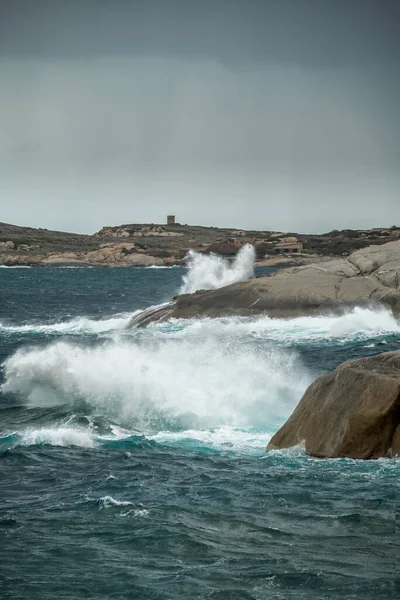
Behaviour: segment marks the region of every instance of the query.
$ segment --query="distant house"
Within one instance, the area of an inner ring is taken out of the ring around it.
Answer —
[[[293,254],[301,254],[303,250],[303,243],[299,241],[295,241],[291,242],[282,242],[275,245],[274,249],[276,253],[280,253],[292,255]]]

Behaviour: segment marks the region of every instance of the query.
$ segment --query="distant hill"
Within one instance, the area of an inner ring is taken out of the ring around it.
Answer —
[[[29,264],[33,265],[75,263],[123,266],[128,265],[140,266],[141,262],[148,264],[154,258],[154,264],[159,264],[160,260],[170,264],[181,261],[190,249],[202,252],[214,252],[226,256],[233,256],[246,242],[255,245],[258,259],[276,254],[279,242],[302,242],[304,255],[334,256],[346,255],[357,249],[374,244],[380,244],[400,238],[400,227],[382,228],[367,230],[336,230],[320,235],[289,232],[261,231],[176,224],[170,225],[148,224],[127,224],[104,227],[93,235],[87,235],[0,223],[0,264],[12,265]],[[139,258],[147,255],[146,261]]]

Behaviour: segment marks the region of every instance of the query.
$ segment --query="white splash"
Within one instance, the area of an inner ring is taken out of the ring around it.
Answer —
[[[60,341],[38,348],[21,349],[5,361],[3,391],[16,394],[35,407],[85,401],[96,412],[110,416],[119,424],[148,435],[163,431],[218,429],[217,439],[224,427],[235,428],[268,427],[262,431],[270,432],[289,415],[313,377],[304,368],[297,354],[284,346],[329,340],[338,343],[353,339],[370,339],[391,333],[400,333],[400,325],[388,310],[356,309],[340,317],[302,317],[286,320],[263,317],[256,319],[234,318],[172,321],[164,324],[150,326],[145,330],[119,330],[111,339],[91,347]],[[116,437],[127,436],[129,430],[121,430]],[[280,348],[266,342],[279,342]],[[61,441],[68,435],[64,429]]]
[[[120,507],[121,506],[125,507],[128,506],[134,506],[134,503],[130,501],[120,501],[116,499],[109,495],[102,497],[99,500],[101,507],[106,508],[114,506]]]
[[[400,322],[395,318],[390,310],[385,308],[377,309],[355,308],[350,312],[340,316],[300,317],[289,319],[274,319],[267,316],[260,316],[255,318],[241,317],[190,319],[172,319],[167,323],[149,325],[149,329],[156,328],[177,339],[181,337],[195,339],[200,333],[204,336],[230,335],[237,338],[237,342],[246,337],[261,340],[267,340],[284,344],[306,344],[312,341],[320,342],[327,340],[335,342],[347,342],[351,340],[368,340],[382,336],[400,333]]]
[[[44,348],[18,351],[4,363],[5,382],[2,387],[3,391],[17,394],[34,406],[47,406],[85,401],[96,411],[105,414],[124,425],[145,433],[163,430],[219,428],[225,426],[235,427],[262,426],[287,417],[311,380],[295,354],[256,346],[243,340],[239,343],[235,337],[209,336],[207,330],[204,335],[179,339],[169,339],[162,333],[139,339],[114,340],[100,346],[85,348],[65,342],[53,343]]]
[[[109,495],[102,497],[97,501],[101,509],[114,508],[120,508],[133,507],[134,503],[130,501],[118,500]],[[140,507],[142,508],[130,509],[126,512],[118,514],[121,517],[125,517],[129,516],[138,517],[144,517],[148,516],[149,512],[146,508]]]
[[[202,445],[215,448],[219,450],[233,450],[235,453],[243,451],[246,453],[253,451],[262,454],[271,438],[271,434],[255,430],[225,426],[216,429],[196,430],[188,430],[177,432],[159,432],[152,435],[148,435],[148,438],[160,443],[166,443],[170,445],[177,444],[180,448],[186,444],[191,446]]]
[[[270,437],[290,414],[315,375],[307,372],[296,352],[286,346],[328,342],[339,344],[358,339],[373,342],[381,336],[400,333],[400,324],[389,311],[358,308],[342,316],[302,317],[291,319],[273,319],[263,316],[256,319],[242,318],[174,320],[161,324],[153,324],[144,330],[122,329],[126,316],[103,322],[89,320],[97,330],[116,331],[94,345],[86,346],[70,341],[53,342],[44,347],[21,349],[5,361],[3,392],[16,394],[32,406],[51,406],[59,404],[84,405],[90,414],[109,416],[114,423],[111,433],[104,437],[97,435],[95,429],[82,429],[67,423],[49,428],[31,429],[18,434],[23,445],[44,444],[92,448],[112,440],[121,440],[140,433],[158,443],[185,445],[189,448],[198,448],[204,445],[226,451],[262,453]],[[76,328],[82,331],[82,323]]]
[[[26,446],[47,444],[53,446],[61,446],[65,447],[70,446],[77,446],[85,448],[93,448],[95,445],[95,439],[92,433],[88,430],[69,427],[55,427],[53,428],[46,428],[26,430],[21,435],[21,445]]]
[[[252,245],[246,244],[237,254],[232,263],[221,256],[214,254],[203,254],[192,251],[189,251],[187,260],[188,270],[187,274],[183,278],[183,282],[180,293],[192,293],[198,290],[205,289],[217,289],[231,284],[236,282],[245,281],[252,277],[254,273],[255,250]]]

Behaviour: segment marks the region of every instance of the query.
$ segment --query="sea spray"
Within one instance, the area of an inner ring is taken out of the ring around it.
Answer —
[[[328,340],[342,342],[346,337],[364,339],[400,332],[400,325],[387,310],[374,311],[359,308],[339,317],[300,317],[292,319],[271,319],[265,316],[254,319],[234,317],[222,319],[198,319],[177,321],[151,326],[145,330],[122,330],[119,319],[114,320],[115,330],[110,329],[112,322],[81,321],[84,331],[98,331],[111,337],[108,341],[88,347],[64,341],[18,351],[6,360],[3,367],[5,380],[1,391],[19,395],[36,407],[83,401],[95,409],[137,425],[139,430],[151,429],[235,426],[243,424],[253,426],[271,419],[284,419],[296,404],[310,379],[293,350],[285,350],[283,346],[302,345],[314,341]],[[279,341],[280,349],[265,343]],[[70,332],[71,328],[62,326],[62,333]],[[28,334],[35,328],[23,325]]]
[[[217,289],[231,284],[236,282],[245,281],[252,277],[254,273],[255,250],[252,245],[246,244],[237,254],[232,262],[216,254],[203,254],[193,251],[189,251],[187,260],[188,272],[183,278],[183,282],[180,293],[193,293],[198,290],[205,289]]]
[[[186,339],[195,338],[201,330],[203,336],[210,335],[229,335],[235,337],[238,344],[245,337],[251,337],[258,340],[277,342],[281,345],[302,345],[310,343],[328,341],[333,344],[340,343],[350,340],[368,340],[400,333],[400,321],[395,318],[390,310],[385,308],[371,309],[357,307],[344,315],[308,316],[285,319],[270,318],[266,314],[255,317],[225,317],[219,318],[173,319],[166,323],[150,325],[149,329],[158,329],[177,339],[183,335]]]
[[[81,428],[67,427],[62,426],[58,427],[54,426],[55,427],[47,427],[39,429],[29,429],[22,433],[21,445],[29,446],[30,445],[74,446],[90,448],[93,448],[95,444],[95,439],[93,435],[89,430]]]
[[[16,351],[4,364],[5,382],[2,387],[2,392],[15,394],[29,402],[33,406],[49,406],[59,404],[85,404],[95,413],[107,415],[116,421],[143,432],[151,431],[193,429],[227,426],[252,426],[269,425],[277,420],[281,422],[288,416],[310,381],[310,377],[293,351],[258,347],[245,340],[240,343],[233,336],[207,335],[194,338],[169,339],[165,336],[110,341],[106,344],[86,348],[66,342],[55,342],[43,348]]]
[[[228,334],[239,338],[243,335],[250,335],[256,338],[268,339],[285,343],[307,343],[311,340],[321,340],[328,339],[341,341],[348,338],[365,339],[400,333],[400,323],[389,309],[383,307],[372,309],[357,307],[342,315],[307,316],[284,319],[271,318],[266,315],[254,317],[236,317],[184,319],[180,320],[174,319],[162,324],[152,323],[147,329],[152,335],[165,334],[171,337],[193,337],[199,335],[224,335]],[[58,336],[71,335],[97,335],[104,337],[122,334],[129,336],[139,334],[126,328],[129,324],[160,307],[167,307],[169,302],[127,314],[116,315],[107,319],[92,319],[85,317],[78,317],[67,321],[52,323],[30,323],[22,325],[13,325],[0,322],[0,336],[14,334],[25,335],[42,334]]]

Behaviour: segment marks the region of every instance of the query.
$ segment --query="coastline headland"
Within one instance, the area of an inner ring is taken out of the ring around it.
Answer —
[[[250,317],[264,314],[270,317],[281,318],[318,315],[332,313],[342,313],[352,308],[364,306],[387,306],[396,314],[400,314],[400,240],[379,246],[371,246],[355,252],[348,256],[311,264],[279,270],[269,275],[253,278],[216,289],[201,290],[190,294],[182,294],[174,298],[173,303],[159,308],[135,321],[135,326],[144,326],[153,321],[164,321],[171,318],[221,317],[236,316]]]
[[[380,228],[368,230],[336,230],[323,234],[304,234],[266,230],[255,231],[226,228],[195,226],[176,223],[167,225],[151,224],[130,224],[104,227],[92,235],[87,235],[20,226],[0,222],[0,266],[88,266],[121,267],[171,266],[185,264],[185,258],[190,250],[200,253],[214,253],[228,259],[233,258],[245,244],[254,245],[256,256],[256,264],[260,266],[295,266],[324,261],[330,258],[347,256],[353,252],[371,245],[379,245],[400,239],[400,227]]]

